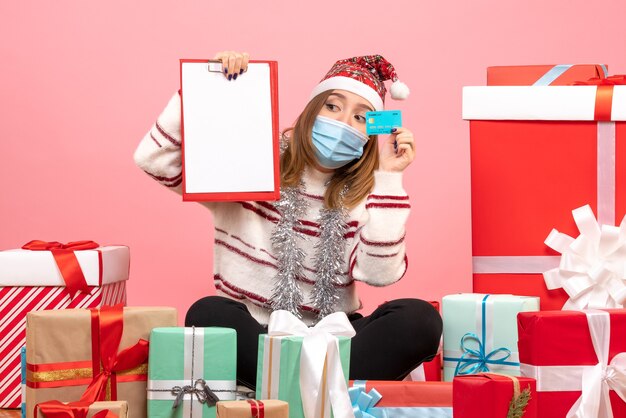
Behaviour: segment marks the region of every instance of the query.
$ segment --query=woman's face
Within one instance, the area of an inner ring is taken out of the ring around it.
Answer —
[[[365,113],[374,110],[372,105],[362,97],[354,93],[343,90],[333,90],[320,111],[319,115],[334,119],[349,125],[366,135],[366,122]]]

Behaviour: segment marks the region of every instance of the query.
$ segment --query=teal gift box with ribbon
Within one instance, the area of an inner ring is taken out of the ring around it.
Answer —
[[[326,418],[333,416],[340,418],[348,416],[352,410],[347,385],[350,357],[351,341],[354,331],[344,312],[336,312],[324,318],[311,329],[287,311],[274,311],[270,317],[267,334],[259,335],[259,345],[256,392],[257,399],[278,399],[289,403],[289,418]]]
[[[215,403],[219,400],[234,400],[236,395],[236,333],[234,329],[214,327],[205,328],[191,327],[186,328],[176,327],[153,328],[150,339],[147,394],[148,404],[148,418],[214,418],[216,414]]]
[[[458,294],[445,296],[442,301],[443,319],[443,335],[444,381],[452,381],[455,375],[464,375],[485,372],[495,372],[515,376],[520,375],[519,355],[517,345],[518,336],[517,329],[517,313],[522,312],[539,310],[539,298],[527,296],[476,294]]]

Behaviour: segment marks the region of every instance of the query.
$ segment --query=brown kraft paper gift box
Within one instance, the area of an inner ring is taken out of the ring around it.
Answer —
[[[89,406],[88,412],[86,418],[91,418],[97,413],[104,410],[108,410],[113,413],[119,418],[128,418],[128,403],[125,401],[103,401],[101,402],[95,402]],[[42,411],[38,409],[37,418],[46,418]]]
[[[100,338],[99,344],[94,344],[95,351],[103,350],[106,345],[105,336],[99,336],[102,332],[92,334],[92,311],[88,309],[68,309],[68,310],[32,312],[27,315],[26,356],[27,369],[26,384],[26,408],[27,418],[33,418],[35,405],[42,402],[53,400],[64,402],[74,402],[79,400],[93,379],[92,335],[96,341]],[[123,329],[120,342],[115,352],[119,354],[125,349],[134,346],[142,339],[148,341],[152,328],[177,326],[177,309],[166,307],[125,307],[123,311]],[[96,400],[128,400],[130,414],[136,418],[146,417],[146,394],[147,362],[113,373],[106,385],[106,396]],[[116,379],[117,399],[111,399],[111,382]]]

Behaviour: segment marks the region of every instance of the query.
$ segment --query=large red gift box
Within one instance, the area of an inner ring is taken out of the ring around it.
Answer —
[[[36,242],[37,250],[20,249],[0,251],[0,343],[0,408],[20,408],[21,396],[20,350],[25,345],[26,329],[26,314],[31,311],[72,308],[87,308],[126,303],[126,281],[129,277],[129,265],[130,261],[129,248],[125,246],[111,246],[99,247],[96,243],[83,241],[75,244],[74,248],[91,248],[72,251],[71,246],[55,243]],[[69,270],[70,275],[82,274],[84,289],[73,294],[67,290],[65,279]],[[56,256],[67,259],[58,264],[51,248],[57,252]],[[77,262],[79,268],[73,271],[72,262]],[[68,261],[68,257],[76,257]]]
[[[598,400],[602,403],[603,391],[611,389],[609,395],[614,417],[626,417],[626,400],[622,400],[613,389],[618,388],[626,395],[626,325],[626,310],[610,310],[521,312],[518,316],[519,349],[522,375],[537,379],[537,395],[539,418],[564,418],[586,389],[589,399],[595,398],[592,394],[594,389]],[[595,409],[583,416],[611,416],[599,414]]]
[[[513,397],[515,393],[514,386],[518,385],[518,396],[527,389],[530,396],[527,404],[524,409],[524,418],[537,418],[537,403],[535,398],[536,382],[533,378],[508,376],[488,373],[474,375],[456,376],[453,381],[453,406],[455,418],[499,418],[506,417]]]
[[[560,257],[543,243],[553,228],[571,236],[578,236],[578,231],[571,215],[573,209],[589,204],[597,215],[600,223],[613,225],[626,214],[626,94],[626,85],[581,85],[577,86],[507,86],[465,87],[463,93],[463,118],[470,121],[473,263],[473,291],[479,293],[508,293],[541,297],[541,310],[560,309],[568,298],[563,289],[547,290],[542,273],[559,265]],[[611,82],[620,83],[625,79],[610,78]]]
[[[554,86],[561,85],[570,85],[578,81],[585,80],[595,77],[605,77],[608,69],[607,66],[598,64],[578,65],[562,65],[532,65],[510,66],[493,66],[487,68],[487,85],[492,86],[515,86],[548,85]]]

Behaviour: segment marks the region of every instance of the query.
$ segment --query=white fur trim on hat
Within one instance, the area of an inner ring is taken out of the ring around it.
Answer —
[[[397,81],[393,82],[390,88],[390,93],[391,97],[395,100],[404,100],[408,98],[410,91],[407,85],[401,81],[397,80]]]
[[[350,77],[336,76],[324,80],[315,87],[312,92],[309,100],[323,92],[330,90],[345,90],[359,95],[370,102],[376,111],[384,110],[384,104],[378,92],[367,85]]]

